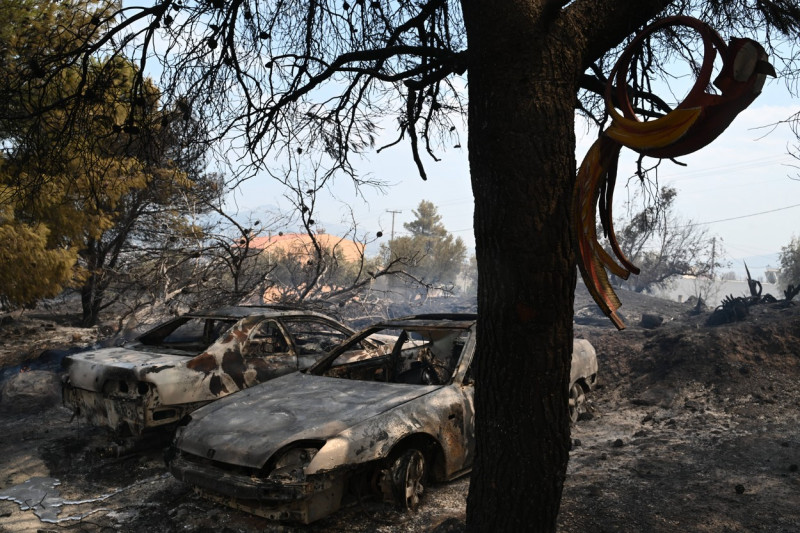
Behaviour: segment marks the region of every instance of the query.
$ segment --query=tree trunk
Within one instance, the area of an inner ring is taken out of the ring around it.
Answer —
[[[100,285],[97,274],[90,274],[81,289],[82,316],[81,323],[81,327],[90,327],[97,324],[100,307],[102,303],[102,296],[103,290]]]
[[[490,3],[463,2],[469,42],[469,152],[475,207],[476,252],[479,269],[478,296],[478,337],[476,370],[476,456],[468,499],[467,531],[555,531],[570,446],[568,386],[573,331],[572,322],[576,273],[570,210],[575,171],[574,101],[580,60],[568,48],[569,41],[556,23],[546,29],[527,2],[519,1],[503,7]]]
[[[102,261],[98,242],[90,239],[82,255],[86,264],[88,274],[81,288],[82,317],[81,322],[81,327],[90,327],[96,325],[103,300],[105,289],[107,285],[102,278],[102,271],[101,269]]]

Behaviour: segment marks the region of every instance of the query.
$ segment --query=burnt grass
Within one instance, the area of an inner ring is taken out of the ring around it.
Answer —
[[[572,448],[560,513],[559,532],[800,532],[800,302],[751,305],[741,321],[708,326],[709,311],[695,315],[692,306],[631,293],[621,293],[626,330],[619,332],[600,314],[583,289],[576,293],[576,336],[590,340],[598,352],[601,385],[587,397],[590,405],[572,431]],[[345,531],[349,532],[462,531],[469,480],[465,478],[427,490],[420,511],[410,515],[368,498],[308,527],[278,524],[206,501],[164,471],[162,450],[156,448],[115,456],[115,444],[106,432],[70,420],[70,413],[61,406],[58,393],[41,386],[27,394],[9,386],[27,362],[37,359],[45,349],[84,345],[97,339],[97,331],[71,327],[66,320],[39,316],[19,318],[0,327],[0,368],[5,368],[0,407],[0,493],[39,475],[59,479],[58,494],[66,500],[81,501],[104,497],[102,501],[64,505],[58,523],[45,523],[15,502],[0,499],[0,532],[102,531],[165,532]],[[658,327],[642,327],[645,314],[660,317]],[[51,369],[34,370],[43,379]]]

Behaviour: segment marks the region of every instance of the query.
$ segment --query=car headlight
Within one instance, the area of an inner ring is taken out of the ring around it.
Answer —
[[[274,462],[273,467],[268,476],[269,479],[286,482],[299,482],[305,480],[305,469],[310,463],[319,450],[320,446],[314,447],[297,447],[287,450],[278,456]]]

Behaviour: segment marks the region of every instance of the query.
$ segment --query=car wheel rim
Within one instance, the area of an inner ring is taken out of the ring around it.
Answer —
[[[408,511],[416,510],[420,502],[424,489],[424,482],[426,478],[426,466],[424,454],[416,448],[407,450],[397,458],[392,468],[392,488],[396,504],[402,509]]]
[[[422,482],[424,471],[424,460],[422,454],[417,451],[412,457],[409,463],[406,476],[405,490],[406,504],[409,509],[416,509],[418,505],[424,489]]]
[[[570,390],[569,407],[569,415],[572,422],[576,422],[578,418],[585,400],[585,395],[581,385],[575,383]]]

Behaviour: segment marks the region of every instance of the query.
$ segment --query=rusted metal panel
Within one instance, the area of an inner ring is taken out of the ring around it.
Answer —
[[[409,448],[420,449],[437,481],[452,479],[469,471],[474,460],[474,385],[469,372],[475,350],[475,316],[447,316],[421,316],[395,320],[369,328],[335,350],[304,373],[294,373],[238,393],[194,412],[189,423],[179,428],[167,462],[172,473],[216,501],[268,518],[308,523],[335,511],[348,495],[350,481],[364,478],[376,481],[382,495],[392,495],[392,472],[397,457]],[[571,386],[578,379],[592,384],[597,373],[595,352],[589,341],[575,340]],[[380,350],[355,350],[359,341],[384,330],[401,331],[394,345]]]
[[[360,420],[372,417],[429,392],[424,388],[374,382],[355,381],[294,373],[270,382],[270,387],[253,387],[210,407],[207,415],[197,419],[183,431],[180,441],[185,451],[205,458],[211,450],[215,450],[214,460],[254,468],[261,468],[272,454],[291,442],[308,438],[326,439],[334,437]],[[216,416],[211,413],[224,409],[223,414]]]
[[[279,310],[269,314],[246,316],[241,308],[233,308],[225,314],[203,313],[190,317],[206,323],[203,334],[208,340],[217,340],[193,355],[191,350],[205,343],[191,339],[180,342],[165,343],[160,340],[169,337],[171,331],[186,321],[180,319],[151,330],[130,346],[110,348],[68,356],[65,360],[66,374],[63,387],[63,400],[76,414],[94,424],[137,435],[146,430],[172,425],[198,407],[234,392],[297,370],[299,366],[295,341],[288,329],[294,329],[297,335],[304,335],[305,348],[301,364],[308,366],[314,363],[323,353],[312,353],[311,348],[347,338],[353,331],[318,313]],[[314,332],[326,338],[314,344]],[[226,329],[218,339],[216,332]],[[249,311],[263,313],[261,308]]]

